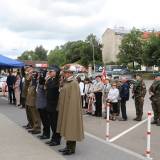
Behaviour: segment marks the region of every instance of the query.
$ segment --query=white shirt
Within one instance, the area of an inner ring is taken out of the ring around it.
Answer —
[[[116,102],[114,103],[118,102],[119,94],[119,90],[116,88],[111,88],[109,91],[108,95],[108,99],[112,101],[110,102]]]
[[[84,83],[82,82],[79,83],[80,91],[81,95],[84,95]]]

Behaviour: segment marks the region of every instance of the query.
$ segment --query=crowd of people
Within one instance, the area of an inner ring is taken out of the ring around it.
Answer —
[[[32,134],[41,134],[37,137],[41,139],[51,139],[46,143],[50,146],[60,145],[62,136],[66,139],[66,144],[65,148],[58,150],[65,155],[75,154],[76,141],[81,141],[84,137],[82,111],[89,115],[99,117],[104,117],[106,120],[107,110],[107,104],[110,104],[110,119],[114,121],[118,119],[121,121],[127,121],[128,119],[126,108],[126,103],[130,97],[134,99],[135,103],[136,116],[133,120],[141,122],[143,114],[143,108],[144,98],[146,94],[146,86],[141,75],[136,75],[131,94],[133,95],[130,96],[130,86],[126,77],[125,76],[118,80],[111,80],[108,76],[103,81],[101,75],[97,75],[95,79],[91,78],[86,78],[83,82],[80,77],[74,78],[73,74],[74,70],[71,66],[67,66],[62,70],[57,66],[53,65],[48,71],[41,69],[39,71],[35,71],[31,66],[26,67],[24,72],[19,72],[15,75],[10,72],[7,78],[8,91],[9,95],[9,103],[25,108],[28,122],[24,127]],[[157,74],[154,81],[149,90],[151,97],[152,106],[154,114],[154,119],[152,123],[160,126],[160,74]],[[121,112],[121,118],[118,118]]]

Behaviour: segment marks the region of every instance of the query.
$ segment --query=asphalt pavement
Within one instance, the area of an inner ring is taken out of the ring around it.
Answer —
[[[139,160],[146,159],[142,155],[117,145],[116,144],[108,143],[99,136],[95,136],[92,134],[88,133],[88,129],[85,136],[85,140],[77,144],[77,149],[75,155],[62,157],[60,153],[58,153],[58,149],[64,147],[64,140],[62,140],[62,145],[57,147],[50,147],[45,144],[45,141],[41,141],[35,136],[29,134],[26,130],[21,127],[27,123],[26,119],[25,110],[17,108],[13,105],[8,104],[6,98],[0,97],[0,123],[1,121],[0,130],[0,159],[7,160],[17,160],[21,159],[28,160],[51,159],[50,156],[54,160],[66,159],[67,160],[107,160]],[[84,116],[84,121],[85,127],[87,123],[86,118],[90,119],[90,117]],[[95,122],[94,128],[98,127]],[[100,130],[96,130],[96,134]],[[98,122],[101,119],[97,119]],[[27,148],[31,148],[28,151]],[[6,156],[11,155],[13,156]],[[43,147],[43,152],[42,150]]]

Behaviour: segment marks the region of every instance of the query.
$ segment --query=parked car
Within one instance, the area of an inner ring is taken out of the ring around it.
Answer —
[[[6,84],[7,77],[6,76],[2,76],[0,79],[0,91],[2,91],[5,87],[6,92],[7,90],[7,82]]]

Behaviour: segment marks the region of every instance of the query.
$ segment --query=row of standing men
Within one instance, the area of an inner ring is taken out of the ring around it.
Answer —
[[[28,123],[25,127],[30,133],[35,134],[41,134],[41,121],[43,125],[42,134],[38,136],[41,139],[47,139],[52,138],[46,143],[50,146],[55,146],[60,145],[61,141],[61,137],[64,137],[66,141],[66,145],[65,148],[58,150],[64,154],[62,155],[67,155],[74,154],[76,146],[76,141],[81,141],[84,137],[83,125],[82,114],[81,99],[79,87],[78,83],[73,77],[73,73],[72,69],[68,66],[64,68],[62,75],[63,79],[60,76],[60,70],[56,65],[50,68],[49,72],[42,70],[38,73],[34,71],[32,67],[26,68],[26,73],[25,80],[23,86],[22,93],[22,97],[25,98],[25,104],[26,112]]]

